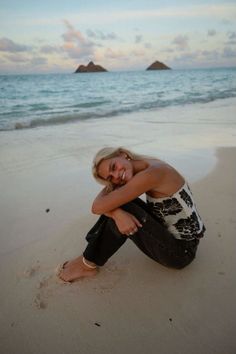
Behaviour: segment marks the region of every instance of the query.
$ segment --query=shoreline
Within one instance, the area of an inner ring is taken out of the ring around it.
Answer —
[[[109,120],[127,120],[131,119],[131,121],[135,120],[137,116],[142,119],[145,115],[150,116],[154,121],[159,114],[159,116],[163,113],[167,121],[164,122],[163,119],[161,121],[157,120],[156,123],[168,123],[168,113],[166,116],[166,112],[172,112],[191,109],[196,110],[204,110],[205,107],[216,108],[231,106],[236,107],[236,96],[231,96],[233,97],[218,98],[204,102],[190,102],[157,107],[151,107],[143,110],[139,110],[135,111],[115,113],[102,116],[96,116],[96,114],[91,113],[91,117],[86,117],[76,118],[78,115],[78,113],[75,114],[69,113],[64,116],[63,115],[59,115],[53,118],[53,116],[49,116],[47,120],[39,117],[31,119],[33,125],[31,126],[23,122],[17,122],[14,124],[15,128],[7,129],[0,129],[0,135],[5,133],[31,131],[37,129],[42,131],[48,129],[63,129],[63,126],[71,127],[75,127],[80,124],[88,122],[100,122],[100,123],[104,120],[109,122]],[[185,119],[180,121],[181,122],[175,121],[174,123],[189,123],[184,112]],[[36,124],[41,122],[43,124]],[[199,123],[197,120],[195,123]],[[171,122],[173,123],[173,118]],[[34,122],[36,123],[34,126]]]
[[[196,258],[192,264],[183,270],[178,271],[162,267],[145,256],[130,242],[125,244],[100,271],[97,277],[65,285],[58,281],[55,275],[56,265],[79,254],[86,244],[84,236],[97,217],[89,213],[91,200],[96,188],[87,178],[87,170],[82,179],[83,188],[75,188],[77,169],[70,173],[62,170],[57,182],[48,174],[43,180],[38,167],[26,178],[21,176],[17,186],[8,181],[8,189],[5,184],[5,206],[1,214],[1,251],[4,247],[9,250],[0,256],[0,273],[2,288],[0,299],[2,306],[0,319],[1,337],[1,352],[14,353],[19,350],[25,353],[80,352],[84,354],[113,352],[117,354],[128,350],[140,354],[145,350],[156,354],[156,342],[161,354],[187,352],[194,354],[201,352],[220,354],[225,351],[230,354],[234,353],[236,346],[234,331],[236,323],[236,317],[233,310],[235,301],[236,284],[233,270],[236,266],[236,260],[234,256],[235,242],[235,219],[234,210],[236,170],[235,158],[236,147],[217,148],[217,164],[207,176],[191,185],[199,210],[207,229],[205,236],[200,243]],[[63,182],[65,190],[60,191]],[[50,209],[47,214],[46,207]]]
[[[81,170],[88,171],[94,155],[102,146],[124,146],[139,153],[157,156],[175,166],[190,182],[194,182],[208,174],[216,164],[215,149],[222,146],[235,146],[236,131],[235,126],[235,115],[236,99],[226,99],[206,104],[189,105],[181,107],[171,107],[157,111],[140,112],[136,114],[130,114],[117,117],[100,119],[92,119],[75,124],[70,124],[42,127],[30,129],[0,132],[0,161],[2,168],[3,176],[8,172],[16,170],[20,172],[26,169],[45,167],[45,172],[52,169],[53,164],[57,169],[59,164],[63,170],[67,168],[76,170],[78,165]]]

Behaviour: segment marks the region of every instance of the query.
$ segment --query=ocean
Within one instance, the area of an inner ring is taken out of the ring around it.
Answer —
[[[97,118],[97,119],[118,117],[124,114],[149,111],[156,111],[166,107],[182,106],[190,104],[203,103],[236,97],[236,68],[220,68],[216,69],[175,70],[159,71],[115,72],[76,74],[0,75],[0,127],[1,131],[67,124],[73,123],[78,125],[82,121]]]

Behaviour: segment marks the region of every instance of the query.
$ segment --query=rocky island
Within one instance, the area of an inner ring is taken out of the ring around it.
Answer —
[[[163,63],[158,61],[155,61],[154,63],[149,66],[146,70],[171,70],[171,68],[167,66]]]
[[[86,67],[86,65],[80,65],[75,72],[76,73],[84,73],[101,72],[107,72],[107,70],[103,68],[103,67],[99,65],[95,65],[91,60]]]

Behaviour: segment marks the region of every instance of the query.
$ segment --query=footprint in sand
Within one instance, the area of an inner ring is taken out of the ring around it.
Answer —
[[[62,282],[58,281],[56,274],[52,274],[44,277],[36,284],[37,292],[34,302],[34,303],[38,309],[45,309],[48,305],[48,300],[58,292],[56,291],[60,291]]]
[[[40,294],[37,294],[34,300],[34,303],[38,309],[45,309],[47,307],[47,303],[43,300],[42,299]]]
[[[36,286],[37,290],[38,288],[38,294],[37,292],[36,296],[34,300],[34,303],[38,309],[45,309],[47,306],[48,305],[47,300],[52,294],[53,289],[49,286],[54,283],[52,283],[52,281],[53,275],[50,275],[52,276],[45,277],[40,280]]]
[[[84,284],[91,284],[93,290],[101,294],[107,293],[111,292],[126,274],[128,269],[127,264],[120,267],[114,262],[110,262],[107,266],[103,268],[95,278],[89,279],[83,279]],[[63,282],[58,280],[55,274],[51,274],[51,275],[43,277],[36,285],[37,293],[34,300],[34,304],[37,309],[47,309],[49,299],[56,293],[61,290],[61,286]],[[81,281],[73,283],[81,286]],[[67,283],[66,284],[72,285],[74,284]]]
[[[23,275],[23,277],[28,278],[30,278],[36,275],[36,274],[39,270],[40,269],[40,265],[38,264],[35,265],[30,267],[24,270]]]
[[[48,299],[53,296],[54,293],[60,288],[58,283],[57,272],[51,272],[51,268],[49,273],[48,274],[48,269],[42,268],[37,260],[36,264],[29,267],[24,270],[19,276],[24,278],[31,279],[37,282],[35,286],[36,286],[36,294],[33,300],[33,304],[35,305],[37,309],[45,309],[48,305]],[[44,272],[44,276],[42,276],[42,271]]]

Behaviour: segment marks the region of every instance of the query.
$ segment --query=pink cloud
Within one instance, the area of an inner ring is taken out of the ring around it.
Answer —
[[[68,54],[68,56],[74,59],[83,59],[87,60],[89,58],[94,55],[95,47],[94,43],[88,40],[80,31],[75,29],[67,20],[63,20],[67,28],[67,30],[62,36],[64,42],[62,46],[63,50]]]
[[[118,59],[126,57],[126,53],[124,53],[124,52],[120,50],[116,50],[109,48],[108,47],[105,53],[105,57],[113,59]]]
[[[180,51],[187,49],[189,47],[188,42],[188,38],[187,36],[179,35],[177,36],[176,36],[172,42],[172,43],[176,45],[177,49],[182,50]]]

